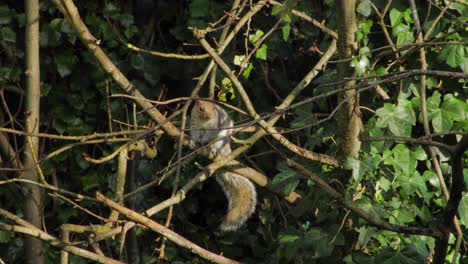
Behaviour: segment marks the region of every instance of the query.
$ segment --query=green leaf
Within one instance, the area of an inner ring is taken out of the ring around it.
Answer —
[[[401,12],[398,10],[394,8],[393,7],[390,11],[390,18],[391,26],[394,27],[400,24],[403,17]]]
[[[62,18],[54,18],[50,23],[51,28],[57,31],[60,31],[61,29],[62,24],[64,21],[64,19]]]
[[[407,8],[403,13],[403,17],[406,23],[410,24],[414,22],[413,19],[412,14],[412,10],[409,8]]]
[[[401,174],[397,177],[403,190],[407,195],[411,195],[418,191],[419,191],[420,194],[424,195],[427,191],[427,187],[423,178],[419,173],[419,172],[416,171],[410,175]]]
[[[385,102],[384,106],[376,111],[377,118],[376,126],[382,128],[389,128],[392,133],[396,136],[404,136],[408,137],[412,135],[411,134],[412,126],[415,125],[416,119],[415,114],[410,101],[399,98],[397,106]]]
[[[397,46],[401,46],[407,44],[413,43],[415,39],[414,38],[413,32],[410,32],[408,27],[408,31],[400,32],[402,33],[398,34],[397,41]]]
[[[262,30],[258,30],[254,33],[256,34],[250,34],[249,36],[249,40],[253,45],[257,45],[258,40],[264,35],[264,32]]]
[[[279,242],[282,243],[288,243],[293,242],[299,239],[300,237],[297,235],[280,235],[279,238]]]
[[[9,27],[2,27],[0,30],[0,40],[3,40],[7,42],[15,43],[16,41],[16,32]]]
[[[11,239],[14,238],[14,232],[6,231],[0,231],[0,243],[2,244],[11,242]]]
[[[119,8],[113,4],[112,3],[108,3],[105,5],[104,12],[108,15],[115,15],[119,13]]]
[[[233,61],[234,65],[239,66],[241,66],[243,62],[245,59],[245,55],[236,55],[235,54],[234,59]]]
[[[289,22],[290,24],[292,20],[291,16],[291,12],[290,12],[284,16],[283,21],[284,21],[289,24]]]
[[[74,67],[78,61],[78,59],[72,52],[72,50],[67,50],[67,51],[63,53],[59,53],[55,56],[55,60],[56,68],[60,76],[63,77],[70,75],[70,74],[74,68]]]
[[[411,171],[415,168],[417,164],[415,160],[410,158],[410,152],[408,148],[405,144],[397,144],[392,150],[394,158],[394,162],[393,166],[397,168],[399,168],[395,171],[401,170],[405,175],[409,175]]]
[[[221,83],[220,92],[218,95],[219,100],[225,102],[227,101],[227,97],[228,93],[231,94],[230,99],[231,100],[235,99],[236,98],[236,94],[231,81],[229,78],[225,77],[222,81]]]
[[[275,5],[272,9],[271,15],[272,14],[274,16],[279,15],[282,10],[282,6],[278,5],[276,7]]]
[[[359,76],[363,76],[366,72],[370,65],[369,58],[368,60],[367,56],[360,56],[360,59],[354,58],[351,62],[351,67],[354,67],[355,69],[356,74]]]
[[[418,160],[423,161],[428,159],[426,151],[420,146],[419,145],[416,149],[411,152],[411,154],[414,158]]]
[[[60,37],[61,33],[56,30],[52,29],[52,27],[48,24],[44,24],[41,27],[40,39],[40,43],[41,47],[56,47],[60,45]]]
[[[357,12],[364,16],[364,17],[368,17],[371,13],[371,1],[369,0],[361,0],[357,8]]]
[[[283,35],[283,39],[286,43],[288,41],[290,34],[290,32],[291,28],[290,23],[288,23],[284,26],[283,25],[282,31]]]
[[[451,129],[454,121],[462,121],[466,120],[466,114],[465,110],[467,105],[468,104],[456,98],[451,94],[444,95],[444,101],[440,107],[441,100],[439,92],[435,91],[432,96],[428,98],[427,102],[427,106],[428,118],[431,122],[433,127],[436,132],[440,132],[447,131]]]
[[[391,184],[391,182],[385,178],[383,177],[381,177],[377,183],[382,189],[382,190],[386,191],[390,190]]]
[[[267,58],[267,50],[268,46],[266,44],[262,44],[260,48],[257,50],[256,54],[256,58],[264,60],[268,59]]]
[[[359,228],[358,227],[357,231],[359,234],[358,238],[358,242],[360,246],[365,247],[370,240],[371,238],[375,237],[378,233],[377,229],[373,227],[365,227],[363,226]]]
[[[138,70],[142,70],[144,69],[145,61],[143,55],[140,53],[136,54],[131,54],[130,57],[130,64],[134,69]]]
[[[400,225],[409,223],[414,221],[416,215],[414,213],[410,208],[405,207],[401,207],[401,208],[394,210],[390,213],[392,217],[390,217],[389,222],[389,223],[393,224],[397,224]]]
[[[437,59],[441,61],[445,61],[449,66],[453,68],[457,68],[461,66],[465,61],[467,59],[465,54],[468,53],[467,47],[466,47],[462,45],[445,45],[442,50],[440,54],[438,55]]]
[[[460,66],[460,67],[464,73],[468,73],[468,58],[464,58],[463,62]]]
[[[468,103],[456,98],[453,94],[448,94],[444,96],[444,101],[441,108],[442,110],[443,116],[455,121],[464,121],[466,118],[467,112],[466,114],[465,109],[467,109]]]
[[[118,14],[116,18],[118,19],[119,23],[123,26],[127,28],[127,27],[131,27],[134,23],[134,17],[132,15],[128,14]]]
[[[465,194],[462,198],[458,207],[458,211],[460,218],[462,224],[466,227],[468,227],[468,193],[465,193]]]
[[[285,167],[280,168],[280,173],[276,174],[271,182],[271,186],[276,189],[282,189],[283,193],[286,195],[294,191],[298,185],[299,183],[299,179],[300,177],[297,172],[285,166]]]
[[[244,70],[242,74],[245,79],[248,79],[253,68],[253,64],[251,63],[249,63],[248,67]]]
[[[295,110],[296,117],[291,123],[291,128],[303,128],[307,126],[316,122],[317,120],[316,116],[312,113],[312,108],[311,104],[307,104],[297,107]]]
[[[7,24],[11,22],[12,18],[14,18],[15,14],[16,13],[7,6],[3,5],[0,5],[0,25],[2,25]]]
[[[396,251],[389,247],[384,249],[381,253],[377,255],[375,263],[384,264],[418,264],[427,262],[426,256],[421,255],[413,245],[409,245],[401,250]]]
[[[352,176],[355,181],[361,181],[365,175],[372,171],[375,168],[372,164],[373,157],[368,157],[362,160],[360,160],[353,158],[348,158],[345,165],[345,168],[350,169],[352,169]]]

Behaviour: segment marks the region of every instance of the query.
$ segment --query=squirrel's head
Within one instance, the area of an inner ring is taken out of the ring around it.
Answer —
[[[197,118],[206,120],[210,120],[215,118],[215,106],[213,103],[205,101],[197,100],[196,99],[195,104],[195,105],[192,111],[192,116],[196,117]]]

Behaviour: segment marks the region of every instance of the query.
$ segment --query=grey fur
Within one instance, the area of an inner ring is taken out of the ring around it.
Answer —
[[[254,186],[250,180],[238,174],[228,171],[216,172],[216,180],[221,187],[229,203],[226,217],[219,228],[224,231],[232,231],[236,230],[252,215],[255,210],[256,204],[256,191]],[[227,112],[217,105],[214,105],[215,117],[208,120],[197,118],[195,113],[196,109],[192,109],[190,121],[190,132],[191,138],[194,144],[205,144],[212,143],[209,147],[210,153],[215,157],[221,156],[226,156],[231,153],[230,140],[229,136],[233,131],[230,129],[223,129],[233,127],[233,121],[229,116]],[[228,219],[228,216],[235,216],[235,219]],[[215,138],[220,140],[212,142]]]

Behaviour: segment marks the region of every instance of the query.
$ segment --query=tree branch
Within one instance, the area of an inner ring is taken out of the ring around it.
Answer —
[[[139,223],[145,226],[162,235],[176,244],[182,247],[186,248],[195,254],[207,260],[217,263],[230,263],[234,264],[239,262],[232,260],[204,249],[183,237],[164,226],[159,224],[148,218],[113,201],[98,192],[96,195],[97,199],[103,202],[109,206],[113,209],[124,215],[130,219]]]

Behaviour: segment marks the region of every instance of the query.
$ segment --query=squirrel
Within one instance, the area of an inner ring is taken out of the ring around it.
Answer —
[[[217,158],[229,155],[231,153],[230,140],[229,136],[232,134],[232,129],[224,129],[233,127],[233,121],[230,117],[227,112],[217,105],[206,101],[196,100],[190,116],[190,136],[193,144],[205,144],[212,143],[209,147],[210,154]],[[216,172],[215,176],[216,180],[221,187],[228,201],[228,207],[227,214],[220,226],[221,231],[234,231],[244,224],[247,219],[254,213],[256,205],[256,191],[252,182],[246,178],[238,174],[227,171]]]

